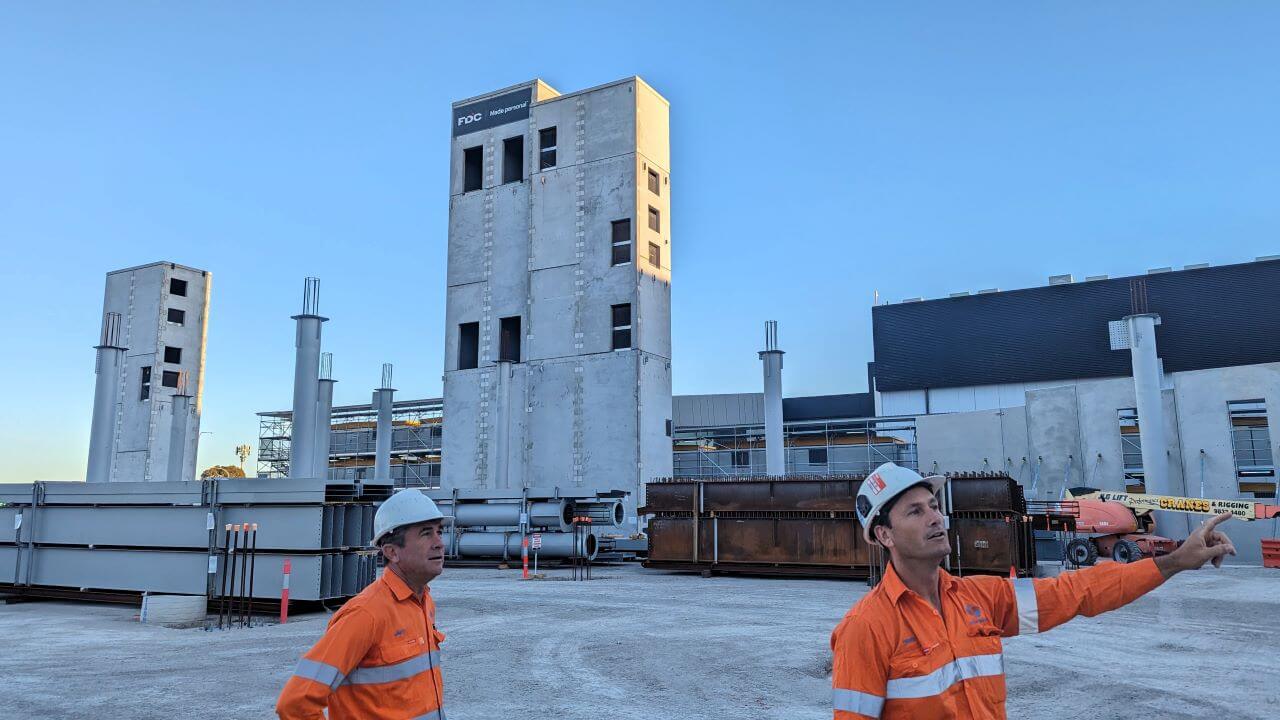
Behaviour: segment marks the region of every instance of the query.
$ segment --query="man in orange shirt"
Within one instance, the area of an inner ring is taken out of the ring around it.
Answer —
[[[282,720],[323,720],[326,706],[329,720],[385,719],[444,720],[439,647],[445,636],[434,627],[435,608],[426,585],[442,573],[444,556],[442,525],[444,517],[433,501],[415,489],[400,490],[380,506],[375,516],[373,546],[380,548],[387,562],[382,577],[345,604],[332,618],[324,635],[303,657],[281,693],[275,710]]]
[[[1226,554],[1236,554],[1232,543],[1216,526],[1231,516],[1226,513],[1205,522],[1173,554],[1128,564],[1110,563],[1048,579],[1012,579],[989,576],[955,578],[939,566],[951,549],[936,495],[947,482],[944,476],[923,477],[914,471],[888,462],[875,470],[862,484],[856,502],[865,540],[883,545],[892,559],[881,583],[850,610],[832,634],[834,720],[871,718],[929,720],[935,718],[1004,718],[1006,693],[1001,638],[1046,631],[1079,615],[1092,616],[1120,607],[1148,592],[1179,571],[1198,568],[1210,561],[1218,567]]]

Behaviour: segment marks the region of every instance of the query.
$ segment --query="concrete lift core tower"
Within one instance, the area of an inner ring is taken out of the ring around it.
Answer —
[[[205,355],[207,319],[211,275],[204,271],[164,261],[110,272],[105,279],[103,336],[98,348],[98,369],[86,480],[90,482],[131,482],[185,480],[195,479]]]
[[[446,317],[442,489],[510,490],[531,487],[629,489],[624,528],[635,528],[642,483],[671,474],[670,285],[670,212],[668,102],[641,80],[633,77],[564,96],[538,80],[458,102],[453,105]]]

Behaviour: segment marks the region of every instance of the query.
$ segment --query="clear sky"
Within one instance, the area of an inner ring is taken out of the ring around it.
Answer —
[[[450,102],[540,76],[563,93],[638,74],[671,101],[674,389],[676,393],[756,391],[764,320],[779,320],[787,396],[865,391],[873,292],[888,301],[967,290],[1034,286],[1059,273],[1120,275],[1198,262],[1229,263],[1280,252],[1280,41],[1280,4],[1269,2],[893,2],[271,3],[41,2],[0,5],[0,482],[84,478],[104,273],[163,259],[213,271],[200,467],[234,461],[233,446],[257,441],[256,411],[287,408],[291,402],[293,327],[304,275],[321,277],[326,349],[335,353],[336,403],[368,402],[383,362],[394,362],[400,399],[441,394]]]

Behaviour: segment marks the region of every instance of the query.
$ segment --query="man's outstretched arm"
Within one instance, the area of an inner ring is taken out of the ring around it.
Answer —
[[[1123,606],[1151,591],[1178,572],[1199,568],[1209,561],[1219,568],[1225,555],[1235,555],[1235,549],[1229,538],[1215,528],[1231,516],[1228,512],[1205,521],[1178,549],[1168,555],[1129,564],[1107,563],[1090,568],[1065,573],[1055,578],[1007,580],[985,579],[980,588],[995,595],[995,606],[1004,608],[1003,624],[1005,636],[1043,632],[1081,615],[1091,617]]]

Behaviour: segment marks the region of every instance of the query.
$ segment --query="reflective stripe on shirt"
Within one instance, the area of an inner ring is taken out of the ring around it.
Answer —
[[[834,692],[834,710],[852,712],[874,718],[880,717],[884,702],[884,697],[852,690],[836,688]]]
[[[299,677],[315,681],[335,689],[344,682],[345,677],[338,668],[328,664],[304,658],[300,660],[294,674]]]
[[[924,676],[892,679],[887,682],[886,699],[911,699],[931,697],[942,694],[958,682],[982,676],[996,676],[1004,674],[1003,657],[1001,653],[961,657]]]
[[[346,683],[353,684],[382,684],[410,678],[440,666],[440,656],[438,651],[431,651],[392,665],[356,668],[347,676]]]
[[[1011,579],[1015,597],[1016,612],[1018,620],[1018,635],[1024,635],[1035,634],[1039,632],[1039,617],[1037,597],[1032,578]]]

